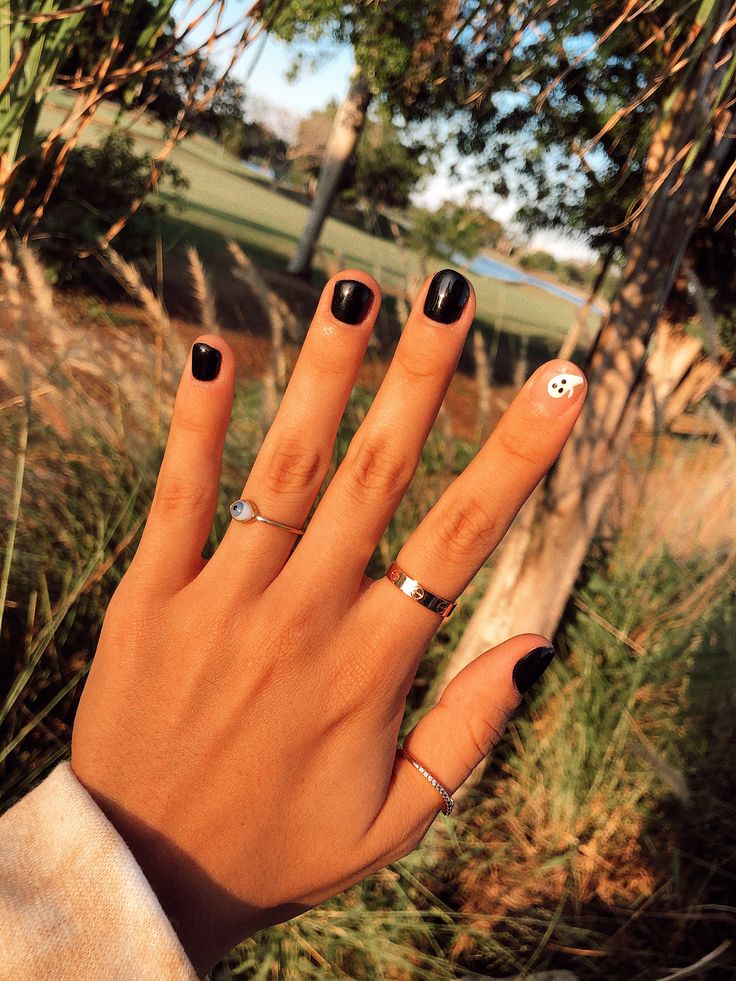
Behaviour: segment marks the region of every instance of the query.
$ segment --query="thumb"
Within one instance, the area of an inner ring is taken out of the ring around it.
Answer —
[[[479,656],[452,680],[437,703],[405,738],[404,747],[408,755],[441,784],[450,796],[460,787],[500,739],[510,716],[520,703],[522,696],[541,676],[553,658],[555,653],[548,640],[538,634],[525,634],[513,638]],[[390,850],[405,854],[421,840],[429,825],[443,805],[443,796],[400,750],[396,758],[386,800],[371,829]]]

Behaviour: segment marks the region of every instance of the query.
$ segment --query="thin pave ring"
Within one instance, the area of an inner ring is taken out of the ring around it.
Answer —
[[[286,531],[299,536],[304,534],[305,529],[297,528],[275,520],[267,518],[261,515],[257,507],[253,501],[240,499],[232,503],[229,509],[232,517],[238,522],[245,523],[257,521],[278,527]]]
[[[384,576],[407,596],[421,605],[447,619],[453,614],[457,607],[458,603],[440,597],[430,591],[416,580],[411,578],[393,561]]]
[[[451,815],[455,806],[455,801],[441,783],[401,745],[398,750],[399,754],[416,768],[419,773],[432,785],[442,798],[442,811],[447,816]]]

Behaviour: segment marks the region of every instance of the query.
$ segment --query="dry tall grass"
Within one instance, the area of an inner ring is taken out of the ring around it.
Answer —
[[[438,821],[421,851],[327,905],[245,944],[214,972],[214,977],[452,979],[463,977],[529,977],[538,967],[565,966],[579,978],[651,979],[710,955],[709,970],[731,970],[734,951],[722,947],[736,924],[728,892],[736,878],[733,741],[735,731],[733,575],[726,562],[734,532],[728,509],[716,511],[733,473],[715,464],[729,450],[700,443],[671,444],[641,490],[630,474],[622,476],[623,535],[612,522],[591,558],[560,637],[561,658],[535,700],[514,721],[492,768],[452,822]],[[9,519],[2,530],[3,661],[0,665],[0,796],[7,807],[68,750],[71,720],[108,599],[127,566],[149,504],[176,382],[186,353],[157,298],[134,269],[110,252],[108,262],[140,306],[140,316],[118,323],[100,311],[93,329],[61,316],[32,253],[20,253],[16,262],[1,256],[6,311],[0,317],[0,493]],[[377,575],[449,481],[466,465],[478,448],[453,438],[440,424],[427,443],[421,467],[368,569]],[[225,456],[220,510],[212,538],[215,545],[226,521],[226,503],[239,488],[269,418],[263,389],[278,390],[287,381],[287,363],[273,362],[269,380],[239,383]],[[436,635],[409,699],[408,726],[422,712],[443,663],[456,643],[489,574],[484,569],[465,595],[461,612]],[[275,353],[288,328],[284,309],[273,303],[255,268],[233,256],[274,318]],[[355,390],[337,438],[336,463],[371,402],[368,392]]]

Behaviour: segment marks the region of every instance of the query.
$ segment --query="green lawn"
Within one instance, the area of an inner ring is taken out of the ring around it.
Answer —
[[[172,154],[172,160],[190,182],[182,210],[174,210],[165,225],[166,245],[172,248],[194,243],[207,263],[225,262],[225,242],[234,237],[256,261],[271,268],[284,268],[307,218],[308,207],[278,192],[251,175],[216,143],[198,135],[186,139]],[[533,336],[552,350],[575,316],[577,307],[536,287],[506,283],[480,276],[471,276],[478,295],[478,319],[485,325],[507,333]],[[323,251],[342,254],[344,264],[364,269],[376,276],[387,291],[403,289],[407,276],[419,273],[419,259],[412,253],[402,252],[396,245],[336,219],[328,219],[320,244]],[[126,117],[125,123],[141,146],[153,151],[161,147],[162,125],[153,119]],[[83,136],[87,141],[97,141],[110,125],[117,111],[111,106],[104,106]],[[59,121],[61,113],[55,105],[47,105],[42,116],[41,129]],[[54,94],[54,103],[61,105],[65,96]],[[592,315],[590,325],[595,328],[598,318]],[[317,274],[325,276],[318,262]]]

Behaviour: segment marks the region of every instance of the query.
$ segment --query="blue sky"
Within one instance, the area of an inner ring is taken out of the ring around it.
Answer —
[[[259,42],[252,51],[247,51],[237,73],[239,78],[247,78],[249,91],[263,99],[289,109],[299,116],[305,116],[315,109],[321,108],[332,99],[340,100],[344,96],[354,63],[351,49],[348,45],[325,44],[321,45],[307,44],[300,45],[290,44],[268,37],[262,49]],[[314,63],[295,81],[287,81],[287,74],[296,56],[300,52]]]

